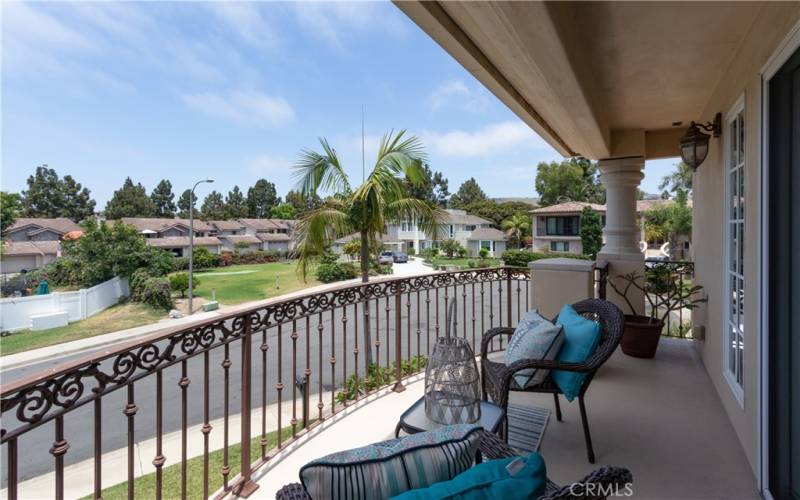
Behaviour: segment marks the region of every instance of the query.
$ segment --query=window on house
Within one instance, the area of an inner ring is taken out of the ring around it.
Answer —
[[[454,237],[454,225],[450,224],[452,225],[449,225],[449,237],[452,238]]]
[[[466,231],[474,231],[476,229],[476,225],[467,225],[466,227]]]
[[[569,241],[550,241],[550,247],[551,251],[562,252],[569,252]]]
[[[725,180],[726,204],[726,285],[726,312],[724,337],[726,364],[725,375],[739,401],[743,403],[743,355],[745,330],[744,305],[744,271],[743,267],[745,239],[745,139],[744,102],[742,98],[728,117],[726,135],[726,176]]]
[[[579,216],[559,216],[557,217],[546,217],[546,235],[567,236],[579,236]]]

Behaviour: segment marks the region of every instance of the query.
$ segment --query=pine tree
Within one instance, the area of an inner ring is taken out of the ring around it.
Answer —
[[[153,190],[150,197],[153,207],[155,217],[173,218],[175,216],[176,208],[174,201],[174,194],[172,191],[172,186],[170,181],[163,178]]]
[[[271,208],[280,203],[280,199],[277,195],[275,185],[265,179],[259,179],[256,184],[248,189],[247,198],[248,216],[252,218],[269,218]]]
[[[186,189],[181,195],[177,203],[180,218],[188,219],[190,214],[189,213],[190,205],[195,206],[195,215],[196,213],[196,207],[197,197],[198,196],[194,195],[194,203],[189,202],[192,197],[191,189]]]
[[[235,186],[228,194],[225,199],[226,211],[226,218],[233,219],[247,217],[248,213],[248,207],[244,195],[238,186]]]
[[[94,215],[95,201],[91,198],[90,191],[69,175],[61,179],[56,172],[45,164],[37,168],[34,174],[27,179],[28,190],[22,192],[22,214],[29,217],[66,217],[78,222]]]
[[[478,202],[487,200],[487,197],[477,182],[474,178],[470,178],[461,185],[456,193],[451,197],[450,204],[455,208],[460,208]]]
[[[297,219],[299,218],[308,211],[313,210],[322,205],[322,199],[315,193],[305,196],[299,191],[290,190],[286,195],[285,202],[293,206],[295,210]]]
[[[226,213],[226,208],[222,194],[215,190],[206,196],[201,207],[201,212],[203,220],[218,220],[225,219]]]
[[[154,209],[153,204],[143,185],[138,182],[135,186],[130,177],[127,177],[121,189],[115,191],[113,196],[108,202],[105,209],[105,215],[108,220],[112,220],[119,219],[123,217],[151,217],[154,213]]]

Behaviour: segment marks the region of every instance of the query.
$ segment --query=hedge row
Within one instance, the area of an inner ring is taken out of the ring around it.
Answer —
[[[502,253],[502,259],[507,266],[522,267],[527,267],[528,263],[541,259],[548,258],[566,258],[592,260],[590,256],[574,253],[534,252],[526,250],[509,250]]]

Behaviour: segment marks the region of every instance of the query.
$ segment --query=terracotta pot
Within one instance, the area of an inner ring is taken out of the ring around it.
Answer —
[[[630,356],[641,358],[653,358],[656,352],[664,324],[663,321],[658,320],[650,322],[650,318],[646,316],[630,315],[625,315],[625,323],[622,337],[620,342],[620,346],[623,352]]]

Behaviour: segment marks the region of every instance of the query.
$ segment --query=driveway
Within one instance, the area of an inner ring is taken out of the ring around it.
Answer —
[[[420,258],[409,258],[408,263],[397,263],[393,264],[393,276],[400,277],[414,276],[433,273],[434,271],[431,267],[423,265],[423,260]]]

